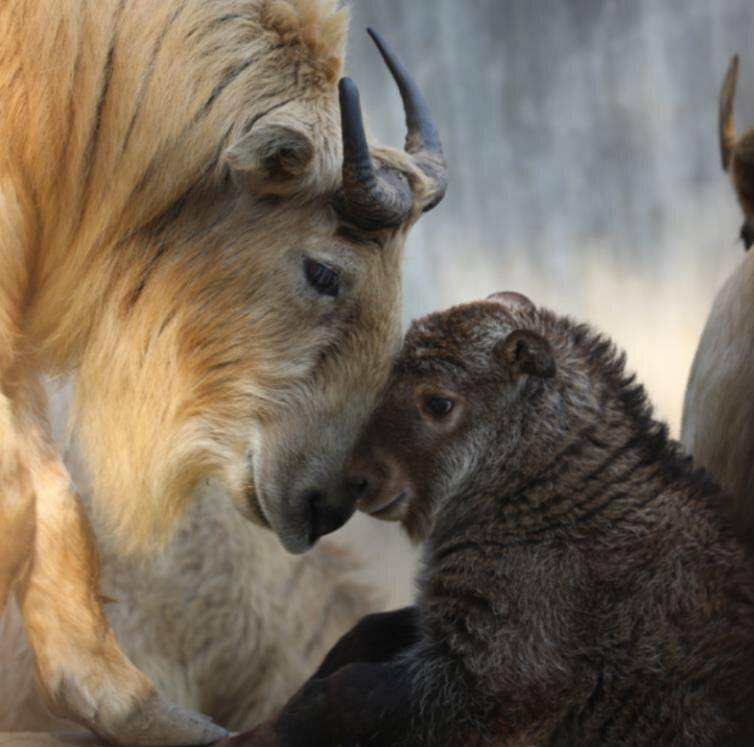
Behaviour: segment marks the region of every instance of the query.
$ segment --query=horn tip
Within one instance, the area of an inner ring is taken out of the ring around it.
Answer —
[[[739,56],[736,52],[732,57],[729,64],[727,74],[729,76],[737,76],[739,65]]]
[[[345,76],[340,78],[338,85],[339,93],[343,96],[358,96],[358,89],[354,81],[349,77]]]
[[[737,53],[732,56],[726,76],[732,79],[734,84],[738,74],[739,62],[739,56]]]
[[[377,47],[380,52],[384,58],[388,51],[387,44],[385,40],[379,32],[369,26],[367,29],[367,33]]]
[[[736,136],[733,118],[733,104],[738,74],[738,53],[731,58],[719,95],[719,138],[722,167],[724,171],[728,171],[733,151],[736,144]]]

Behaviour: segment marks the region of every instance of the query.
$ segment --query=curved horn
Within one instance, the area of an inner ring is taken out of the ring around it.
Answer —
[[[342,213],[359,226],[368,229],[398,226],[407,218],[412,204],[412,194],[406,177],[398,172],[390,170],[377,170],[372,161],[363,125],[358,88],[350,78],[342,78],[339,82],[339,91],[343,148],[343,189],[340,197]]]
[[[367,32],[373,40],[398,87],[403,102],[406,118],[407,132],[405,150],[410,154],[414,154],[426,149],[435,152],[442,152],[441,145],[437,129],[430,115],[426,102],[414,80],[381,35],[370,27]]]
[[[731,61],[721,89],[719,103],[719,133],[721,157],[723,170],[727,171],[729,167],[732,153],[735,147],[736,139],[733,117],[733,100],[735,93],[738,69],[738,55],[734,55]]]
[[[413,197],[407,177],[395,169],[376,169],[372,161],[364,130],[357,86],[350,78],[342,78],[339,83],[339,91],[343,147],[343,186],[338,198],[338,210],[346,218],[362,228],[375,229],[398,226],[407,219],[413,203]],[[407,130],[405,149],[430,182],[429,194],[422,209],[426,212],[441,201],[447,186],[447,169],[438,132],[424,99],[415,82],[382,37],[372,29],[368,30],[399,88],[405,111]]]
[[[424,208],[425,212],[437,205],[444,195],[447,185],[447,166],[445,162],[438,130],[430,114],[429,109],[419,87],[382,36],[370,27],[368,33],[377,47],[398,87],[402,100],[406,117],[407,132],[405,146],[406,152],[414,156],[418,166],[432,182],[430,198]]]

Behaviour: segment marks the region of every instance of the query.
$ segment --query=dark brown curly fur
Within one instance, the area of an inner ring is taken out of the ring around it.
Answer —
[[[272,729],[280,745],[469,745],[688,746],[754,745],[754,561],[725,514],[725,503],[715,485],[686,458],[654,417],[643,387],[625,373],[624,358],[609,340],[580,324],[519,299],[501,296],[428,316],[411,327],[385,397],[358,445],[349,479],[359,486],[359,502],[367,511],[397,494],[405,527],[425,541],[415,609],[368,620],[346,635],[329,657],[338,667],[323,667],[290,702]],[[453,403],[448,413],[437,415],[430,402],[440,399]],[[379,656],[369,656],[375,641],[396,641]]]

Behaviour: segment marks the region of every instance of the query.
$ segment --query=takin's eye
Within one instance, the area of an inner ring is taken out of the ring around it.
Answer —
[[[338,296],[340,286],[338,273],[324,265],[310,258],[304,259],[304,271],[308,283],[312,287],[321,295],[329,296],[334,298]]]
[[[430,415],[435,418],[441,418],[449,414],[453,407],[453,402],[447,398],[437,397],[431,397],[424,402],[424,410]]]

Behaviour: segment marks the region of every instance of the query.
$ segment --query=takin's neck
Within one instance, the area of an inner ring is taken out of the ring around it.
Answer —
[[[482,534],[506,545],[520,543],[533,544],[558,538],[567,541],[632,527],[640,514],[658,520],[677,506],[677,502],[693,500],[703,503],[718,491],[708,479],[694,471],[689,460],[666,435],[664,426],[652,421],[639,427],[605,428],[586,426],[550,452],[537,468],[521,464],[519,470],[507,463],[504,476],[488,470],[485,486],[478,485],[445,502],[436,515],[432,534],[440,541],[468,530],[469,538]]]

